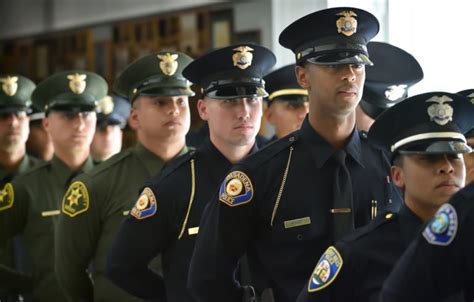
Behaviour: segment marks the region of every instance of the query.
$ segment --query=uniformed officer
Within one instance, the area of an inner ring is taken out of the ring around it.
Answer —
[[[167,300],[176,302],[195,301],[186,289],[187,275],[202,212],[231,166],[248,154],[256,151],[255,137],[258,132],[262,115],[262,97],[267,96],[262,78],[269,71],[276,61],[275,57],[271,51],[261,46],[239,44],[215,50],[192,62],[183,72],[184,76],[204,88],[204,96],[197,104],[201,118],[208,122],[210,135],[198,150],[191,152],[177,160],[146,184],[129,217],[124,221],[117,237],[110,251],[107,265],[109,278],[124,289],[137,296],[149,299],[160,297],[166,293]],[[150,261],[158,252],[162,254],[164,272],[162,277],[147,268]],[[236,182],[236,190],[241,189]]]
[[[299,129],[309,109],[308,100],[308,92],[299,85],[296,79],[295,72],[295,64],[291,64],[283,67],[272,72],[264,78],[269,95],[266,99],[267,107],[265,111],[266,120],[275,127],[275,134],[269,141],[273,141],[283,137]]]
[[[0,76],[0,82],[1,86],[0,93],[0,188],[13,179],[15,176],[23,173],[28,169],[39,163],[37,159],[28,155],[25,151],[25,143],[27,139],[29,130],[28,123],[28,114],[31,104],[31,94],[35,87],[34,83],[26,77],[11,74]],[[18,243],[13,247],[13,241],[8,241],[0,245],[0,263],[3,269],[0,277],[7,281],[19,277],[11,268],[17,268],[20,255],[15,255],[15,248],[18,253]],[[13,289],[18,292],[21,288],[18,283],[16,289],[4,282],[0,282],[0,301],[17,301],[18,298],[16,293],[7,293],[8,289]],[[0,208],[4,207],[4,202],[0,200]],[[14,240],[18,242],[19,238]]]
[[[298,302],[315,301],[377,301],[384,281],[403,252],[408,246],[423,222],[433,217],[439,207],[464,185],[465,169],[462,154],[472,150],[467,144],[463,133],[472,128],[473,124],[474,107],[463,96],[442,92],[430,92],[410,97],[390,108],[378,117],[369,132],[369,141],[391,154],[393,164],[391,169],[393,182],[404,191],[404,204],[398,213],[389,213],[379,216],[368,225],[343,238],[324,252],[299,297]]]
[[[434,216],[417,235],[415,239],[401,257],[385,282],[383,288],[380,301],[386,302],[405,301],[409,302],[428,301],[438,302],[445,301],[474,301],[474,247],[472,240],[474,233],[474,184],[471,183],[454,195],[447,204],[443,205]]]
[[[470,152],[472,153],[468,153],[464,154],[464,160],[466,168],[466,184],[468,184],[474,181],[474,152]],[[469,89],[458,92],[458,93],[468,98],[473,105],[474,103],[474,89]],[[472,129],[465,134],[465,136],[467,140],[468,145],[472,148],[474,148],[474,129]]]
[[[397,103],[407,98],[409,88],[423,79],[423,71],[417,60],[410,54],[402,49],[387,43],[381,42],[371,42],[366,46],[370,55],[370,59],[375,65],[366,67],[366,77],[363,95],[356,112],[356,124],[358,129],[367,132],[374,121],[383,111]]]
[[[343,7],[322,10],[303,17],[286,28],[280,36],[280,43],[294,51],[297,59],[296,74],[300,85],[308,90],[309,113],[300,130],[270,145],[236,165],[223,181],[218,194],[213,199],[203,216],[191,264],[188,285],[199,301],[241,301],[242,288],[233,280],[233,273],[242,254],[247,253],[254,288],[258,295],[266,297],[273,295],[275,301],[294,301],[318,260],[313,257],[322,253],[332,241],[355,228],[367,224],[371,219],[371,201],[376,200],[380,211],[391,205],[398,205],[401,199],[393,190],[389,178],[389,163],[381,151],[373,149],[355,128],[355,109],[361,97],[364,78],[364,64],[370,63],[365,44],[378,32],[378,23],[375,17],[368,12],[355,8]],[[235,183],[239,189],[234,191]]]
[[[92,160],[89,156],[89,149],[95,129],[96,117],[95,111],[98,100],[105,96],[107,91],[107,84],[103,78],[94,73],[78,70],[73,70],[56,73],[38,84],[32,95],[32,102],[41,108],[45,108],[46,116],[43,123],[47,132],[51,135],[55,151],[53,159],[37,166],[16,178],[12,182],[5,185],[2,191],[2,206],[0,210],[0,242],[10,238],[17,234],[22,233],[27,255],[28,270],[32,273],[33,295],[33,301],[64,301],[64,297],[59,289],[54,269],[54,229],[62,198],[71,179],[82,171],[86,171],[92,168]]]
[[[125,99],[118,96],[107,96],[99,101],[99,111],[97,117],[97,125],[95,134],[91,146],[91,155],[95,162],[101,162],[120,152],[122,148],[122,131],[125,127],[130,113],[130,103]]]
[[[97,166],[94,170],[79,176],[70,186],[63,198],[56,245],[56,268],[62,288],[70,301],[134,301],[138,300],[110,282],[104,275],[107,252],[123,218],[127,216],[144,182],[160,171],[165,163],[188,151],[185,145],[185,137],[190,125],[190,115],[188,97],[194,94],[190,88],[190,82],[182,76],[182,70],[193,60],[181,52],[159,52],[145,56],[130,64],[119,76],[114,85],[115,92],[131,101],[132,107],[129,122],[137,134],[138,142],[135,146],[123,151]],[[92,262],[91,270],[86,271]],[[88,274],[92,274],[92,281]]]
[[[47,160],[51,160],[53,156],[54,152],[54,147],[50,136],[45,129],[43,125],[43,120],[45,116],[43,109],[41,109],[37,106],[33,105],[31,107],[31,112],[29,115],[29,123],[30,131],[26,145],[26,150],[28,154],[40,159]]]

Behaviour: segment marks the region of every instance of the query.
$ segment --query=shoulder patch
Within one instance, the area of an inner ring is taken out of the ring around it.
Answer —
[[[63,198],[62,205],[62,212],[70,217],[74,217],[88,210],[89,206],[89,194],[86,186],[83,182],[79,181],[74,181],[69,187]]]
[[[431,220],[426,226],[422,233],[427,242],[433,245],[446,246],[450,244],[454,239],[456,235],[458,226],[458,220],[457,213],[454,207],[450,204],[445,204],[440,207],[435,215]]]
[[[253,187],[251,182],[248,176],[244,173],[240,171],[233,171],[227,175],[225,179],[221,185],[219,192],[219,200],[226,204],[230,206],[235,206],[245,204],[251,201],[253,197]]]
[[[14,202],[14,192],[13,187],[11,183],[7,183],[0,192],[0,211],[2,211],[8,209],[12,207]]]
[[[343,264],[343,260],[340,254],[334,246],[330,246],[324,253],[319,260],[313,272],[309,281],[308,288],[308,292],[314,292],[323,289],[331,284],[336,278],[341,269]]]
[[[131,215],[138,219],[144,219],[153,216],[157,211],[157,202],[155,196],[153,192],[150,188],[146,187],[142,192],[139,197],[134,206],[130,212]]]

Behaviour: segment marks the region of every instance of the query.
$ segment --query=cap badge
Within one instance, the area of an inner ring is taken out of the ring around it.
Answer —
[[[357,32],[357,20],[353,17],[358,15],[352,11],[343,11],[339,13],[336,15],[341,16],[336,22],[336,25],[338,29],[338,33],[341,33],[347,36],[350,36]]]
[[[238,52],[235,52],[232,57],[234,66],[235,66],[243,70],[244,70],[250,66],[251,66],[253,57],[253,53],[249,52],[254,50],[253,49],[247,46],[241,46],[234,49],[233,50]]]
[[[472,104],[473,103],[474,105],[474,93],[472,93],[467,96],[470,100]]]
[[[425,101],[435,103],[431,105],[427,108],[428,115],[430,116],[430,120],[442,126],[447,124],[450,121],[452,121],[453,112],[453,108],[445,102],[452,102],[453,100],[447,96],[444,95],[439,97],[438,96],[434,96]]]
[[[6,95],[11,96],[15,95],[17,91],[18,87],[18,82],[17,84],[18,79],[19,78],[15,76],[13,77],[8,76],[5,78],[0,78],[0,82],[2,83],[2,89]]]
[[[98,104],[98,108],[100,113],[102,113],[106,115],[110,114],[113,110],[114,109],[114,105],[112,97],[108,96],[106,96],[100,100]]]
[[[388,100],[393,101],[399,100],[401,98],[406,94],[407,88],[408,86],[404,84],[400,84],[402,85],[394,85],[388,86],[386,91],[385,92],[385,96]]]
[[[157,56],[160,60],[160,68],[163,73],[168,76],[170,76],[174,75],[178,67],[178,62],[176,61],[178,57],[178,54],[175,54],[167,53],[164,55],[157,55]]]
[[[88,75],[75,73],[75,74],[66,76],[68,80],[69,78],[69,87],[72,92],[76,94],[82,94],[84,91],[86,87],[86,83],[85,78],[86,80],[87,76]]]

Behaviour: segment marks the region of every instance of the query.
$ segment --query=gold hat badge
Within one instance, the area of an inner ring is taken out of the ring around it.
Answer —
[[[72,92],[76,94],[82,94],[84,91],[86,87],[86,81],[85,81],[88,75],[75,73],[75,74],[68,75],[67,78],[69,81],[69,87]]]
[[[174,75],[178,67],[178,62],[176,61],[178,57],[178,54],[173,54],[167,53],[164,55],[157,55],[157,56],[160,60],[160,65],[159,65],[161,70],[165,75],[170,76]]]
[[[341,16],[336,22],[336,25],[338,29],[338,33],[341,33],[347,36],[350,36],[357,32],[357,21],[354,17],[358,15],[352,11],[343,11],[339,13],[336,15]]]
[[[444,96],[434,96],[425,101],[435,103],[431,105],[427,108],[428,115],[430,116],[430,120],[442,126],[447,124],[450,121],[452,121],[453,113],[453,108],[446,102],[452,102],[453,100],[447,96],[443,95]]]
[[[11,96],[15,95],[18,89],[18,77],[14,76],[12,77],[8,76],[5,78],[0,78],[0,82],[2,83],[2,89],[6,95]]]
[[[242,46],[232,49],[237,52],[233,54],[232,58],[233,60],[233,65],[243,70],[252,65],[253,53],[249,52],[254,50],[253,49],[247,46]]]
[[[106,96],[100,100],[98,104],[98,108],[100,113],[102,113],[106,115],[110,114],[113,110],[114,109],[114,105],[112,97],[108,96]]]
[[[472,93],[467,96],[470,100],[473,105],[474,103],[474,93]]]

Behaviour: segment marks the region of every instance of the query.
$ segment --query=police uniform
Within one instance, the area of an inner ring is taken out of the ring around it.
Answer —
[[[191,264],[188,285],[199,301],[241,301],[242,289],[233,279],[233,273],[242,254],[247,253],[253,286],[256,292],[266,297],[273,296],[275,301],[294,301],[317,262],[313,255],[322,253],[332,241],[333,221],[334,215],[346,214],[354,217],[356,227],[361,227],[371,221],[371,201],[378,200],[379,212],[391,205],[397,205],[401,202],[389,181],[389,162],[381,151],[376,150],[354,129],[348,138],[344,149],[348,153],[347,168],[350,172],[353,190],[353,208],[338,208],[333,205],[333,178],[336,162],[332,157],[336,150],[315,131],[306,118],[300,130],[269,145],[255,154],[248,157],[234,167],[221,184],[218,195],[214,197],[203,216]],[[369,62],[365,47],[367,40],[374,36],[378,28],[376,18],[364,11],[351,8],[334,8],[316,12],[296,21],[280,34],[280,43],[294,50],[299,64],[305,60],[322,60],[331,64],[349,64]],[[357,23],[357,34],[351,38],[338,32],[338,25],[346,14],[350,24]],[[344,50],[335,41],[344,42]],[[321,49],[329,49],[325,56]]]
[[[452,197],[449,202],[441,207],[436,214],[417,235],[415,239],[404,253],[384,284],[380,301],[431,301],[435,302],[442,301],[474,301],[474,271],[473,267],[474,249],[472,242],[474,226],[474,184],[471,183]]]
[[[204,208],[217,189],[221,180],[232,166],[231,162],[206,138],[200,148],[178,159],[150,181],[146,183],[141,195],[132,210],[132,215],[125,220],[110,251],[107,265],[109,278],[131,293],[144,298],[156,298],[166,294],[167,300],[176,302],[195,301],[186,289],[187,275],[195,240],[199,230],[199,222]],[[227,101],[237,98],[266,96],[264,86],[261,80],[275,62],[275,58],[271,51],[263,47],[254,45],[235,45],[213,51],[194,61],[183,72],[184,76],[204,88],[204,94],[223,101]],[[153,257],[161,252],[163,261],[163,278],[148,268],[148,264]],[[245,66],[238,66],[239,62],[244,60],[248,53],[253,54]],[[256,152],[256,143],[250,153]]]
[[[113,284],[104,276],[106,256],[120,223],[129,213],[137,194],[145,181],[161,170],[166,162],[138,142],[135,146],[123,151],[97,166],[94,170],[79,176],[70,186],[63,198],[56,243],[56,267],[61,285],[69,300],[78,301],[140,301]],[[178,95],[193,95],[189,82],[182,75],[182,70],[191,62],[191,58],[181,52],[161,52],[148,55],[129,65],[120,75],[115,83],[114,92],[132,101],[141,95],[173,96]],[[81,208],[70,209],[71,199],[77,197]],[[92,276],[93,284],[86,270],[92,262],[89,272]],[[185,146],[179,154],[185,154],[188,150]],[[155,268],[161,268],[155,262]]]
[[[22,233],[27,256],[28,269],[32,274],[33,293],[33,301],[64,301],[65,299],[60,290],[54,270],[54,226],[59,212],[61,199],[71,179],[78,173],[91,169],[93,165],[89,157],[78,171],[73,171],[61,160],[55,156],[51,161],[40,164],[24,173],[5,185],[2,192],[3,205],[0,209],[0,240],[4,241],[18,234]],[[51,76],[37,86],[32,95],[33,103],[49,111],[76,112],[95,110],[98,100],[106,94],[107,84],[103,78],[91,72],[74,70],[57,73]]]
[[[270,73],[264,78],[266,85],[266,89],[269,94],[266,99],[267,106],[271,106],[275,102],[286,102],[293,105],[298,106],[308,101],[308,91],[300,87],[297,81],[295,73],[295,64],[291,64],[280,68]],[[273,142],[279,138],[275,135],[270,138],[269,142]]]
[[[0,78],[1,89],[0,90],[0,115],[21,112],[29,113],[31,105],[31,95],[36,85],[32,81],[25,77],[18,75],[2,75]],[[6,292],[9,290],[15,290],[16,292],[29,287],[24,280],[29,278],[11,268],[19,268],[21,260],[16,252],[20,252],[19,247],[19,239],[14,239],[17,243],[13,244],[10,240],[4,243],[0,248],[0,283],[2,288],[0,288],[0,301],[9,301],[17,294],[10,294]],[[40,163],[41,161],[25,153],[18,166],[15,171],[9,171],[0,165],[0,188],[4,188],[5,184],[13,180],[15,176],[22,174],[29,169]],[[0,198],[0,209],[7,202]]]
[[[324,252],[299,297],[297,302],[316,301],[379,301],[379,295],[384,281],[404,251],[409,245],[422,225],[422,220],[408,207],[404,205],[398,213],[391,212],[377,217],[374,221],[339,241]],[[470,120],[474,112],[474,108],[463,96],[435,91],[411,97],[385,111],[375,122],[369,132],[369,141],[395,156],[399,154],[456,154],[470,152],[463,134],[472,127]]]
[[[410,54],[402,49],[387,43],[381,42],[370,42],[367,46],[370,57],[370,59],[375,65],[366,67],[366,77],[363,94],[360,105],[365,113],[374,120],[385,110],[408,97],[408,89],[423,79],[423,71],[417,60]]]

